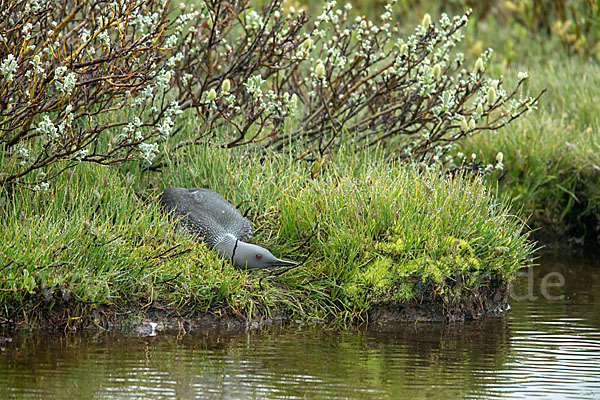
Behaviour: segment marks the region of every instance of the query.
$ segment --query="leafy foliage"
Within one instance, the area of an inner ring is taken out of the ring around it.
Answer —
[[[215,134],[215,125],[230,125],[234,136],[226,142],[229,147],[255,142],[280,150],[292,142],[299,158],[320,157],[351,139],[361,146],[389,142],[388,151],[393,158],[439,163],[455,141],[482,131],[499,129],[535,106],[537,98],[519,96],[519,88],[527,75],[509,92],[502,88],[502,81],[484,77],[491,49],[467,70],[463,54],[452,52],[462,37],[462,31],[468,20],[468,14],[451,19],[444,14],[436,28],[428,14],[407,40],[399,38],[398,22],[394,21],[393,1],[387,5],[379,23],[361,16],[353,17],[351,5],[339,9],[334,0],[325,4],[321,15],[309,24],[304,11],[281,16],[278,2],[272,2],[260,13],[242,8],[222,7],[213,2],[205,2],[200,14],[204,21],[215,21],[192,26],[182,42],[180,68],[189,70],[180,83],[180,93],[186,93],[184,107],[194,106],[206,122],[200,130],[201,134]],[[290,126],[285,120],[291,118],[298,123]]]

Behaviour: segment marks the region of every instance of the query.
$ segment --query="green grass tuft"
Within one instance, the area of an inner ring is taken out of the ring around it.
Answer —
[[[291,162],[287,156],[253,151],[236,151],[199,146],[179,150],[161,173],[143,172],[130,165],[126,170],[82,164],[72,173],[58,177],[48,191],[32,191],[16,188],[2,206],[0,240],[0,305],[8,317],[18,312],[52,309],[56,304],[111,305],[121,308],[143,308],[151,305],[193,313],[204,312],[259,318],[284,314],[300,320],[323,319],[341,322],[355,321],[376,304],[408,304],[418,296],[426,296],[443,306],[494,280],[507,282],[531,253],[533,246],[522,233],[523,223],[509,212],[507,204],[498,202],[480,179],[447,176],[439,171],[380,162],[378,153],[354,153],[347,150],[314,164]],[[289,271],[242,271],[217,257],[216,253],[182,234],[175,223],[159,209],[155,201],[164,186],[211,187],[248,214],[255,227],[255,242],[265,245],[277,256],[306,263]],[[86,316],[83,308],[72,319]]]

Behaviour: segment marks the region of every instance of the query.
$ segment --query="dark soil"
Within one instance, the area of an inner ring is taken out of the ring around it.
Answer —
[[[219,314],[186,310],[176,310],[154,305],[146,307],[134,306],[126,308],[104,305],[94,305],[71,302],[55,303],[50,310],[43,301],[18,307],[8,318],[1,318],[1,325],[11,329],[70,330],[85,330],[89,329],[108,330],[121,330],[149,336],[163,330],[177,330],[186,332],[197,330],[242,331],[291,322],[285,315],[268,318],[257,318],[249,321],[241,315]],[[427,301],[402,305],[383,305],[375,306],[368,312],[367,319],[368,326],[374,327],[419,322],[452,323],[479,319],[489,314],[499,314],[509,309],[508,302],[509,290],[504,286],[496,289],[481,288],[459,303],[451,306]]]
[[[95,305],[71,301],[54,303],[51,309],[42,301],[33,301],[14,309],[13,313],[6,318],[0,317],[0,325],[9,329],[44,330],[120,330],[143,334],[151,334],[164,330],[178,330],[186,332],[193,330],[215,330],[238,331],[264,326],[277,324],[283,318],[264,318],[249,322],[241,315],[220,314],[187,310],[177,310],[159,305],[142,306],[138,305],[130,305],[126,308],[112,305]]]
[[[403,305],[386,305],[374,307],[368,314],[369,323],[378,325],[395,324],[402,322],[432,322],[443,323],[464,322],[479,319],[490,314],[498,314],[509,310],[508,301],[510,292],[505,285],[495,289],[483,287],[475,291],[468,297],[453,305],[445,305],[428,301]]]

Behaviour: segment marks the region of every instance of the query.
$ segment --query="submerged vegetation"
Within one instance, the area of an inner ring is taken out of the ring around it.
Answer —
[[[581,223],[591,230],[598,212],[598,125],[593,98],[597,63],[581,67],[586,73],[574,79],[579,62],[567,60],[555,67],[541,63],[545,49],[516,65],[525,56],[511,40],[492,36],[498,25],[467,26],[467,17],[413,17],[414,33],[408,35],[393,6],[386,6],[374,22],[330,1],[315,20],[287,2],[272,1],[260,8],[237,2],[201,1],[194,10],[165,2],[87,3],[56,11],[45,2],[11,2],[13,17],[0,20],[1,47],[0,156],[0,323],[66,326],[102,325],[151,310],[162,310],[178,318],[206,313],[243,316],[249,320],[282,316],[304,321],[366,322],[372,309],[431,304],[443,314],[486,289],[504,291],[535,250],[526,225],[556,224],[558,236],[572,233]],[[254,223],[254,242],[265,244],[276,256],[301,262],[296,268],[249,272],[235,268],[205,246],[184,235],[155,202],[165,186],[208,187],[223,195]],[[487,39],[505,49],[497,54],[482,50],[479,41]],[[526,117],[546,88],[549,92],[536,113]]]

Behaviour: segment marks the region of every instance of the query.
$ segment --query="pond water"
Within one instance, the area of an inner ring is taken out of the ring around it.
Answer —
[[[532,398],[600,398],[600,263],[570,259],[543,258],[538,266],[524,272],[515,285],[511,311],[502,316],[456,326],[428,326],[420,324],[377,331],[369,330],[331,331],[313,327],[275,328],[238,334],[209,332],[181,335],[160,333],[152,337],[128,336],[116,333],[12,334],[9,339],[0,339],[0,399],[96,398],[101,399],[270,398]]]

